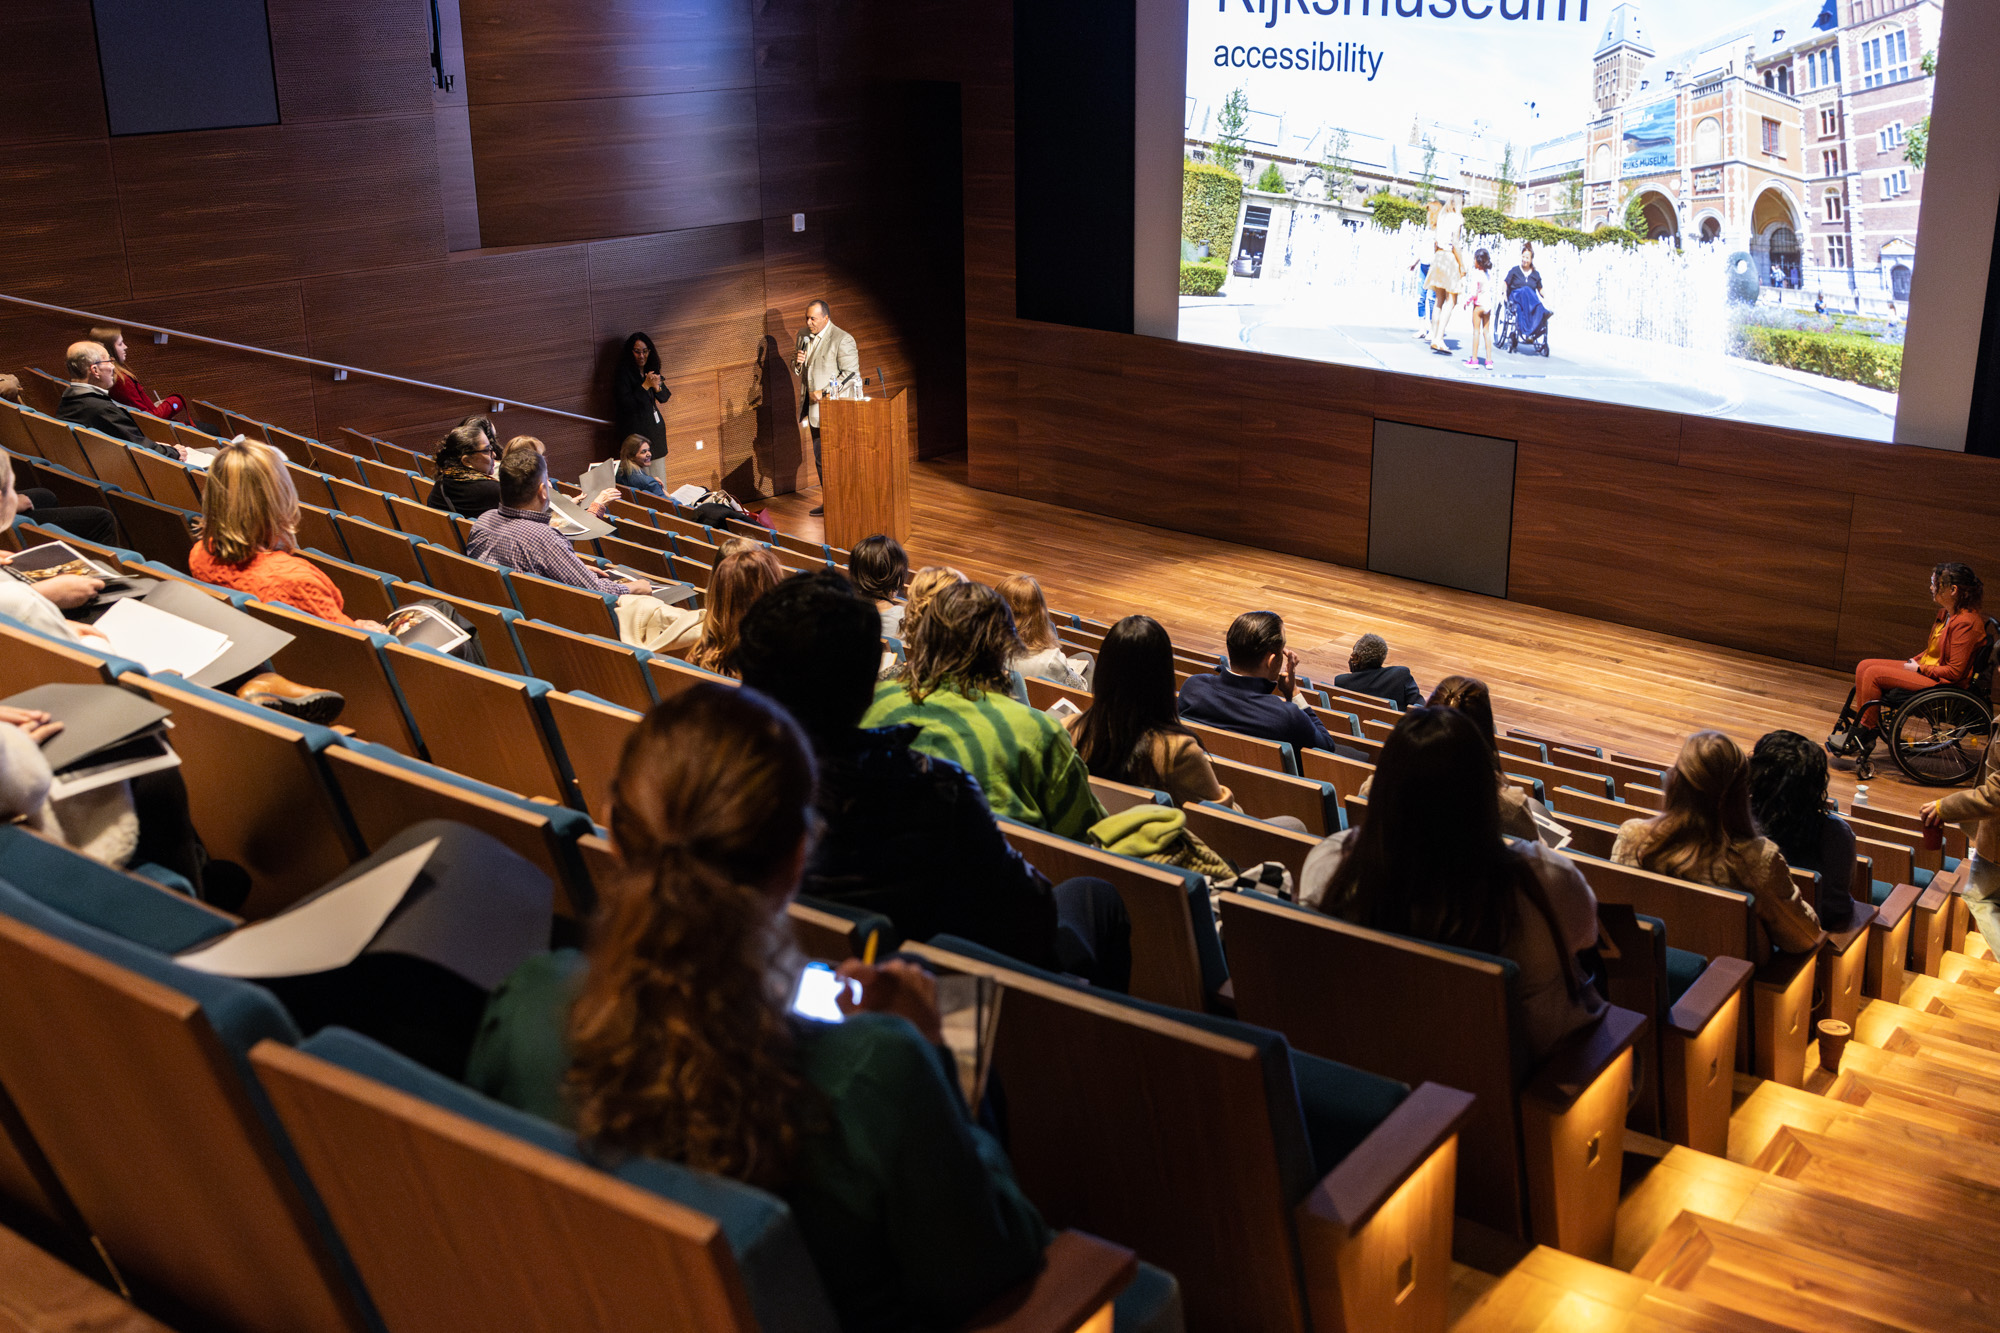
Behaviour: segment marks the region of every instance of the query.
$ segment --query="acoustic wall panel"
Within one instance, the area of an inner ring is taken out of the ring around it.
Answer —
[[[275,124],[279,116],[270,33],[264,0],[93,0],[98,50],[111,135],[118,136]]]
[[[1375,424],[1370,493],[1368,568],[1373,571],[1499,597],[1507,596],[1516,452],[1514,441],[1378,420]]]

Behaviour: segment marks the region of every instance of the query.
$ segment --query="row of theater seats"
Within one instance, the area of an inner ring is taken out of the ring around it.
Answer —
[[[1945,1215],[1898,1206],[1897,1195],[1818,1139],[1881,1131],[1930,1171],[1958,1180],[1954,1135],[2000,1075],[2000,1015],[1955,894],[1962,844],[1927,853],[1909,823],[1862,810],[1872,863],[1848,890],[1865,906],[1858,925],[1814,959],[1766,962],[1747,899],[1604,862],[1616,821],[1658,805],[1658,766],[1559,740],[1513,734],[1503,741],[1508,770],[1578,830],[1579,862],[1603,902],[1614,1010],[1606,1022],[1532,1070],[1514,1053],[1507,965],[1361,931],[1251,894],[1223,898],[1226,958],[1199,879],[1011,825],[1007,836],[1052,877],[1101,873],[1117,886],[1134,920],[1134,1000],[1086,993],[958,940],[919,946],[940,970],[993,973],[1008,986],[999,1056],[1016,1170],[1051,1221],[1111,1238],[1180,1277],[1191,1327],[1442,1327],[1456,1296],[1467,1328],[1534,1327],[1579,1300],[1685,1327],[1759,1327],[1713,1321],[1730,1267],[1712,1255],[1783,1248],[1791,1272],[1840,1268],[1858,1310],[1889,1310],[1908,1265],[1938,1262],[1936,1245],[1895,1249]],[[437,768],[347,739],[292,741],[291,791],[317,794],[317,818],[347,831],[334,868],[420,817],[445,814],[512,837],[586,907],[591,859],[608,853],[583,811],[604,808],[578,772],[557,798],[469,782],[463,755]],[[1316,833],[1335,830],[1359,809],[1367,764],[1205,734],[1250,815],[1190,806],[1196,831],[1234,860],[1282,860],[1297,873],[1312,842],[1254,817],[1296,811]],[[230,742],[211,752],[197,733],[220,726],[304,733],[179,683],[118,673],[128,685],[172,698],[198,822],[212,841],[210,799],[242,792]],[[565,754],[609,753],[680,664],[640,659],[652,691],[578,699],[605,730],[575,743],[548,712],[503,720],[507,736],[563,740]],[[1544,1243],[1496,1285],[1447,1260],[1456,1239],[1487,1236]],[[1366,753],[1377,749],[1395,711],[1377,701],[1322,692],[1329,726]],[[1814,1246],[1797,1217],[1843,1217],[1863,1203],[1883,1214],[1874,1248]],[[1849,1020],[1857,1040],[1838,1079],[1811,1072],[1813,1018]],[[800,936],[820,956],[844,956],[855,936],[849,923],[800,912]],[[237,813],[235,848],[250,852],[286,820],[285,800]],[[332,873],[275,886],[261,864],[253,915],[275,910]],[[1166,799],[1161,793],[1097,784],[1108,806]],[[1063,635],[1086,649],[1105,627],[1071,617]],[[78,651],[41,642],[32,651],[61,658]],[[375,654],[400,672],[393,644]]]

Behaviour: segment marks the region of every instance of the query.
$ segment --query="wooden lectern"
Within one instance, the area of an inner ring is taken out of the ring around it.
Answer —
[[[836,549],[849,549],[864,538],[880,533],[907,544],[910,534],[909,474],[909,443],[906,390],[900,388],[887,395],[863,400],[827,399],[820,403],[821,441],[825,470],[822,480],[825,542]]]

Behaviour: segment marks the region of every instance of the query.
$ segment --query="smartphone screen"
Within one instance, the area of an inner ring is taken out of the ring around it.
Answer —
[[[845,1017],[836,999],[845,989],[851,1000],[860,1000],[860,989],[858,983],[838,977],[833,968],[824,962],[814,961],[808,963],[800,975],[791,1004],[792,1013],[821,1022],[840,1023]]]

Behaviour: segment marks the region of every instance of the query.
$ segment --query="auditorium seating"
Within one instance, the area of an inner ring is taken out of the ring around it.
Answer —
[[[1479,961],[1449,956],[1421,981],[1391,974],[1383,940],[1339,963],[1271,963],[1272,952],[1368,934],[1245,895],[1225,896],[1226,958],[1199,878],[1008,824],[1005,835],[1052,879],[1091,873],[1113,882],[1134,919],[1134,1002],[1093,994],[950,941],[912,947],[939,969],[1007,974],[1000,1057],[1017,1170],[1051,1221],[1091,1230],[1180,1276],[1194,1327],[1569,1329],[1599,1317],[1637,1328],[1989,1327],[1991,1285],[1976,1244],[1999,1224],[2000,971],[1963,910],[1964,836],[1928,850],[1909,817],[1861,806],[1850,812],[1865,860],[1851,892],[1862,919],[1811,958],[1764,960],[1746,898],[1608,864],[1616,825],[1659,808],[1664,767],[1588,743],[1577,735],[1505,729],[1502,768],[1555,809],[1604,908],[1607,990],[1623,1016],[1594,1030],[1575,1070],[1513,1078]],[[427,1086],[378,1047],[276,1043],[258,1050],[259,1083],[244,1083],[240,1035],[164,972],[120,968],[70,932],[107,929],[153,947],[233,926],[235,920],[130,876],[57,873],[68,854],[20,830],[0,829],[0,879],[37,893],[0,899],[0,1083],[22,1111],[0,1155],[0,1196],[60,1231],[65,1209],[41,1185],[56,1179],[150,1314],[245,1327],[355,1327],[362,1291],[435,1327],[494,1326],[493,1285],[548,1268],[550,1291],[589,1267],[541,1214],[446,1283],[418,1281],[450,1261],[387,1276],[349,1233],[387,1234],[413,1180],[449,1203],[443,1255],[514,1216],[480,1204],[526,1187],[634,1244],[674,1244],[667,1199],[567,1162],[563,1146],[498,1123],[461,1088]],[[250,920],[284,907],[420,818],[453,818],[490,832],[551,874],[564,918],[584,916],[612,853],[598,833],[619,748],[645,707],[713,674],[620,645],[602,597],[562,598],[463,554],[463,523],[419,504],[427,458],[354,431],[333,447],[204,403],[204,424],[269,440],[293,458],[315,561],[341,587],[351,616],[378,620],[409,600],[444,596],[479,628],[487,670],[266,605],[247,610],[298,635],[275,665],[348,694],[341,730],[312,727],[0,622],[0,678],[113,682],[168,703],[196,820],[213,852],[251,870]],[[115,510],[128,543],[103,555],[128,567],[183,569],[201,472],[2,403],[0,436],[26,483]],[[1191,804],[1188,827],[1234,862],[1281,861],[1297,877],[1320,832],[1340,829],[1371,764],[1207,736],[1246,814]],[[618,532],[596,555],[700,587],[729,537],[646,497],[613,503]],[[1326,1108],[1305,1050],[1348,1056],[1354,1089],[1419,1083],[1326,1170],[1313,1118]],[[681,1273],[738,1283],[717,1328],[756,1306],[755,1281],[722,1220],[683,1209],[675,1216],[712,1238]],[[1400,713],[1386,702],[1312,684],[1328,729],[1372,756]],[[846,958],[876,929],[803,903],[791,915],[807,954]],[[71,1017],[113,1056],[92,1070],[44,1070],[48,1022]],[[223,1189],[269,1225],[228,1255],[210,1239]],[[392,1126],[424,1142],[426,1175],[391,1174],[367,1159]],[[1519,1152],[1479,1152],[1478,1187],[1462,1187],[1487,1117],[1503,1111],[1525,1129]],[[813,540],[760,531],[789,569],[842,561]],[[1854,1029],[1836,1073],[1820,1067],[1814,1023],[1828,1017]],[[1481,1250],[1474,1224],[1571,1249]],[[137,1098],[139,1061],[176,1079],[168,1105]],[[1065,642],[1095,651],[1108,625],[1058,615]],[[1164,797],[1096,781],[1108,808]],[[154,421],[149,434],[212,447],[213,436]],[[1285,1142],[1288,1113],[1305,1123],[1307,1171]],[[263,1112],[261,1088],[283,1082],[298,1105]],[[1032,704],[1090,696],[1029,680]],[[114,1180],[106,1142],[147,1168]],[[349,1242],[361,1284],[339,1272],[337,1232]],[[1182,672],[1213,669],[1206,652],[1180,652]],[[1284,812],[1307,822],[1306,836],[1264,822]],[[314,1194],[326,1200],[334,1232],[312,1221]],[[1479,1266],[1439,1262],[1456,1241]]]

